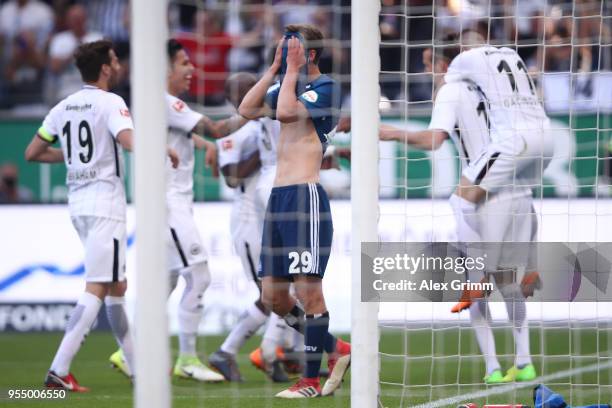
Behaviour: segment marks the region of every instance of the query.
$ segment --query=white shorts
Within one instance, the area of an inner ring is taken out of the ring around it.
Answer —
[[[472,183],[489,192],[496,192],[508,188],[519,188],[523,187],[534,188],[542,185],[542,174],[552,158],[554,148],[550,131],[545,131],[529,138],[518,136],[489,144],[478,158],[474,160],[463,170],[462,175]]]
[[[180,204],[168,203],[168,222],[169,226],[167,240],[167,263],[169,271],[176,270],[207,261],[207,254],[202,242],[201,237],[193,216],[193,209],[191,204]]]
[[[72,216],[71,220],[83,244],[85,251],[85,278],[87,282],[117,282],[125,280],[125,262],[126,244],[126,227],[125,222],[107,218],[92,216]]]
[[[244,216],[240,217],[235,214],[236,206],[234,206],[231,215],[230,229],[235,252],[239,256],[243,270],[249,280],[257,281],[257,271],[260,259],[263,224],[263,220],[254,215],[247,221]]]
[[[534,209],[531,195],[504,194],[502,193],[479,206],[477,212],[479,217],[481,241],[492,244],[487,246],[487,255],[486,264],[489,271],[507,268],[531,268],[533,261],[533,248],[528,243],[535,241],[537,236],[537,216]],[[505,244],[503,243],[522,243],[520,244]]]

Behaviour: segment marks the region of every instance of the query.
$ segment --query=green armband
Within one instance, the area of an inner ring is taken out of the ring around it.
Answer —
[[[57,140],[57,136],[53,135],[50,134],[44,127],[40,127],[37,132],[38,136],[45,141],[49,143],[53,143]]]

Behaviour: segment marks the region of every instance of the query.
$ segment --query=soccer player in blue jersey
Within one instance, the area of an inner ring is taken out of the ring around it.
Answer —
[[[262,250],[259,274],[262,278],[264,303],[296,330],[304,333],[306,361],[303,376],[296,384],[275,396],[282,398],[306,398],[332,394],[339,387],[350,362],[350,345],[328,333],[329,317],[322,290],[322,281],[331,249],[333,230],[329,201],[325,192],[319,183],[319,171],[329,138],[335,131],[340,101],[336,82],[319,71],[318,62],[322,49],[323,35],[317,28],[309,25],[287,25],[285,37],[278,46],[273,63],[258,82],[245,96],[239,108],[240,114],[250,120],[265,116],[274,117],[281,122],[281,132],[277,152],[277,172],[266,212],[262,241]],[[319,372],[323,350],[328,353],[329,377],[321,390]],[[296,298],[289,293],[289,285],[294,282]],[[281,73],[281,81],[274,83],[277,73]]]

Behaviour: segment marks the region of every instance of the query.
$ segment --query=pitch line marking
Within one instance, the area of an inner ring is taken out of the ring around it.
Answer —
[[[495,386],[487,390],[473,392],[453,397],[445,398],[434,401],[428,403],[411,406],[410,408],[435,408],[458,404],[458,403],[470,400],[474,400],[487,397],[493,395],[501,394],[518,389],[530,387],[540,384],[544,384],[553,380],[573,375],[586,373],[612,367],[612,361],[608,361],[610,362],[594,364],[578,368],[566,370],[540,377],[533,381]]]

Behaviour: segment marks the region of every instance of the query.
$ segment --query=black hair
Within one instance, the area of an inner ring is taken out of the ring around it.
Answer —
[[[110,52],[113,48],[112,42],[108,40],[101,40],[83,44],[78,47],[74,54],[75,62],[78,69],[84,82],[89,83],[98,81],[100,75],[101,69],[103,65],[110,65],[111,61]]]
[[[179,51],[184,49],[184,48],[181,43],[174,39],[169,39],[167,42],[167,55],[170,62],[174,62],[173,61]]]
[[[440,41],[441,45],[436,45],[434,49],[437,56],[445,59],[450,62],[461,52],[460,39],[457,34],[448,34]]]

